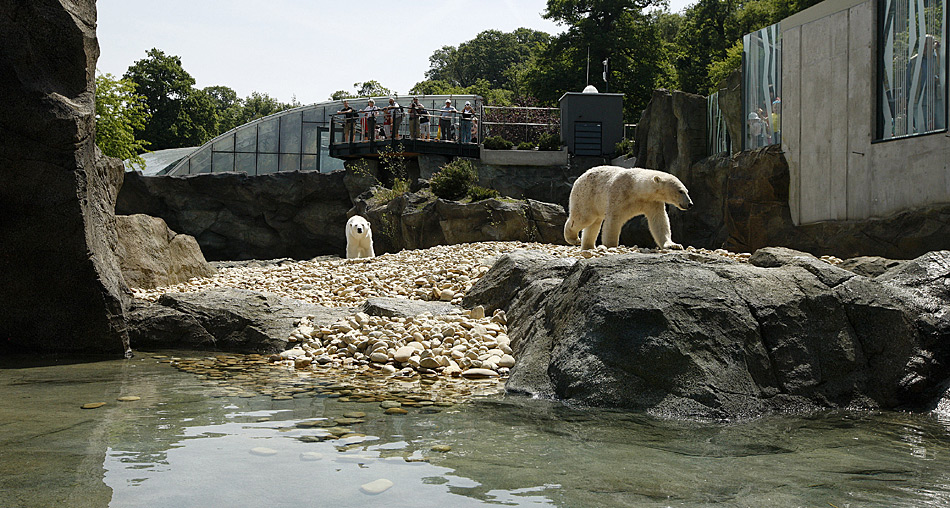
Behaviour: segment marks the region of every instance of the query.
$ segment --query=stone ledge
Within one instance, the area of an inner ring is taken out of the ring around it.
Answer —
[[[561,166],[569,164],[569,157],[566,147],[558,151],[522,150],[491,150],[480,147],[480,157],[483,163],[487,164],[500,165]]]

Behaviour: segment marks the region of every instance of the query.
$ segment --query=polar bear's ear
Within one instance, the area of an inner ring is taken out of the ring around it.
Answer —
[[[661,177],[659,175],[655,175],[653,179],[655,183],[661,183]]]

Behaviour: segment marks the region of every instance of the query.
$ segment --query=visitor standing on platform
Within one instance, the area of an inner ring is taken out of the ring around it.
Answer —
[[[376,137],[376,118],[380,109],[375,105],[375,101],[373,99],[369,99],[368,104],[363,110],[365,124],[363,141],[367,141],[366,136],[368,133],[369,137],[368,141],[375,141]]]
[[[343,141],[347,143],[354,143],[355,125],[355,120],[358,115],[358,113],[349,105],[348,100],[343,100],[343,108],[336,113],[344,115],[344,120]]]
[[[466,101],[465,105],[461,111],[460,134],[460,143],[470,143],[472,136],[472,121],[475,115],[475,111],[470,101]]]
[[[445,104],[441,110],[439,122],[439,136],[442,141],[450,141],[452,137],[450,132],[452,123],[453,115],[459,112],[452,106],[450,99],[446,99]]]
[[[391,139],[400,139],[399,132],[399,128],[403,115],[403,111],[400,105],[396,102],[394,98],[390,96],[389,100],[389,104],[385,109],[389,112],[391,119]]]

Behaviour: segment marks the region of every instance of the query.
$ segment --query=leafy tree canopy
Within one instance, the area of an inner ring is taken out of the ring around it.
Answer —
[[[144,151],[149,142],[135,138],[135,130],[143,128],[149,116],[144,96],[135,93],[135,83],[127,79],[118,79],[110,74],[98,74],[96,78],[95,103],[96,107],[96,144],[105,155],[131,161],[135,165],[144,168],[145,162],[140,154]]]

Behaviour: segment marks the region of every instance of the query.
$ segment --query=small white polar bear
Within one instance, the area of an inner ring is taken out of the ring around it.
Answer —
[[[630,219],[639,215],[646,215],[651,234],[658,246],[665,249],[682,249],[681,245],[674,243],[671,239],[671,230],[665,204],[669,203],[684,211],[693,205],[685,187],[679,179],[669,173],[641,168],[624,168],[616,166],[598,166],[588,170],[575,181],[569,197],[569,215],[564,228],[564,239],[571,245],[581,245],[582,249],[592,249],[603,224],[602,243],[607,247],[616,247],[619,243],[621,228]]]
[[[373,245],[371,226],[368,220],[361,216],[356,215],[348,219],[345,226],[347,246],[346,247],[346,259],[363,258],[370,258],[375,257]]]

